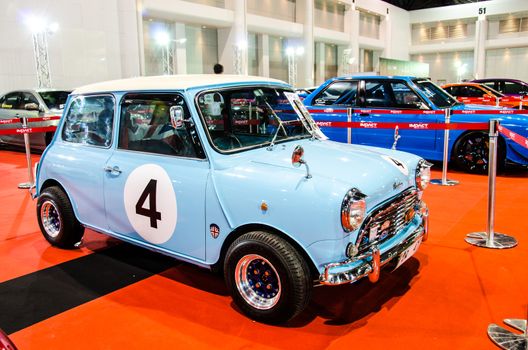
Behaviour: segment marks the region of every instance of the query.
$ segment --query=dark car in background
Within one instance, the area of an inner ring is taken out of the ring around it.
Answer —
[[[528,83],[521,80],[514,79],[498,78],[487,78],[485,79],[481,79],[473,80],[473,82],[484,84],[506,95],[511,96],[523,96],[528,95]]]
[[[40,89],[38,90],[19,90],[10,92],[4,95],[0,99],[0,129],[14,129],[23,127],[21,122],[5,124],[2,121],[26,116],[31,127],[40,127],[57,126],[59,121],[55,119],[44,121],[31,123],[31,118],[48,117],[60,117],[67,99],[71,91],[67,90]],[[30,134],[30,144],[32,148],[39,149],[44,149],[50,142],[54,132],[47,132],[45,133],[34,133]],[[0,135],[0,144],[19,145],[24,145],[24,139],[22,134],[6,135]]]

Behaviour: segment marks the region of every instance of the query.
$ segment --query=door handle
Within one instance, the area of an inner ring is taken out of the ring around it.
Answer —
[[[118,166],[106,166],[104,169],[104,171],[113,175],[118,175],[122,173]]]

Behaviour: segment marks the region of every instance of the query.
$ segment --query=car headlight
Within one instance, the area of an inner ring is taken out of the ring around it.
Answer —
[[[426,188],[430,181],[431,177],[430,167],[433,165],[422,159],[418,163],[416,170],[416,185],[418,189],[422,191]]]
[[[365,217],[366,209],[366,203],[365,201],[366,195],[357,189],[353,188],[348,191],[343,200],[341,208],[341,220],[342,226],[345,232],[350,232],[355,230],[359,228]]]

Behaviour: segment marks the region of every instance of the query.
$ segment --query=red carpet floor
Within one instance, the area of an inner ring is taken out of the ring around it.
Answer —
[[[466,233],[485,230],[486,224],[487,176],[450,172],[450,177],[462,183],[454,187],[430,186],[424,195],[431,211],[429,239],[414,257],[393,273],[383,272],[379,283],[373,284],[365,280],[352,285],[316,288],[312,302],[301,316],[282,327],[262,325],[245,318],[234,307],[220,277],[200,268],[175,261],[169,269],[77,306],[12,333],[10,337],[20,349],[172,349],[176,348],[269,349],[388,349],[496,349],[485,333],[489,323],[501,323],[504,318],[526,318],[528,313],[528,170],[509,170],[497,178],[496,231],[515,236],[520,243],[515,249],[493,250],[469,246],[464,240]],[[51,247],[40,234],[35,215],[35,202],[30,199],[26,191],[17,189],[17,184],[28,180],[24,153],[0,149],[0,201],[0,286],[22,276],[99,252],[106,247],[121,243],[88,230],[82,249],[67,251]],[[433,177],[441,177],[440,172],[434,169]]]

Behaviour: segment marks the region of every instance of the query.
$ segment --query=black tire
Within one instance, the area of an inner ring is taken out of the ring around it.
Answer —
[[[453,159],[457,167],[462,170],[469,173],[477,173],[482,174],[487,172],[489,167],[489,137],[487,133],[479,131],[473,131],[464,135],[457,140],[454,146]],[[497,160],[497,165],[498,169],[503,169],[505,162],[505,155],[504,148],[501,141],[498,139]]]
[[[224,263],[224,278],[236,305],[249,317],[260,322],[273,324],[286,322],[297,315],[305,309],[311,298],[312,282],[310,270],[306,262],[296,249],[281,237],[265,232],[256,231],[244,234],[234,241],[228,249]]]
[[[38,223],[42,233],[46,240],[51,244],[58,247],[68,249],[76,248],[81,241],[84,233],[84,228],[75,217],[71,203],[63,190],[59,187],[55,186],[51,186],[43,190],[38,198],[37,205],[37,213]]]

